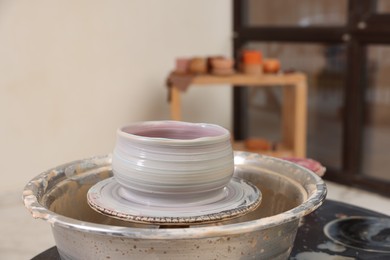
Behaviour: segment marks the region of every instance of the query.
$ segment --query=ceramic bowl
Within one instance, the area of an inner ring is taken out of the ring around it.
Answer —
[[[186,58],[177,58],[176,61],[175,73],[182,74],[184,74],[188,72],[188,68],[190,61],[190,59]]]
[[[234,63],[233,59],[227,58],[215,58],[211,59],[212,68],[217,69],[230,69],[230,71],[233,67]]]
[[[129,196],[136,197],[146,197],[152,199],[148,202],[153,203],[153,199],[160,203],[165,199],[170,200],[178,197],[183,198],[213,196],[226,186],[230,181],[234,171],[234,161],[229,131],[217,125],[200,123],[191,123],[176,121],[151,121],[131,124],[121,128],[117,132],[117,139],[113,154],[112,168],[115,179],[125,189]]]
[[[263,69],[265,73],[275,73],[279,72],[281,65],[280,66],[280,61],[276,59],[265,59],[263,65]]]
[[[189,63],[189,72],[196,74],[202,74],[207,73],[207,61],[205,58],[195,57],[191,59]]]

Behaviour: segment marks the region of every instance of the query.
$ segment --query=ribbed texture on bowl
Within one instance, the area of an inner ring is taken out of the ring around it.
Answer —
[[[230,180],[234,170],[233,150],[230,141],[230,135],[228,131],[220,126],[209,124],[197,124],[174,121],[153,121],[137,123],[124,127],[118,130],[116,145],[113,154],[112,166],[115,179],[124,187],[132,191],[157,194],[172,195],[208,192],[225,187]]]

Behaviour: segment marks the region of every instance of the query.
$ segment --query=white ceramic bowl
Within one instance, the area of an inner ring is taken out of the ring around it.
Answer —
[[[166,198],[176,198],[213,196],[226,186],[230,181],[234,171],[233,150],[231,144],[229,131],[217,125],[200,123],[190,123],[178,121],[149,121],[131,124],[121,128],[117,132],[117,138],[112,161],[113,174],[117,182],[135,197],[139,196],[154,197],[156,201]]]

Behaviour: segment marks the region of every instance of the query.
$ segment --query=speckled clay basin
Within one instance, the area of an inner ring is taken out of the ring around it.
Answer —
[[[46,220],[51,224],[57,247],[62,259],[230,259],[287,259],[293,245],[300,218],[313,211],[321,205],[326,195],[326,187],[322,179],[306,169],[286,161],[250,153],[235,152],[235,174],[253,183],[262,191],[263,197],[262,204],[253,212],[234,220],[201,226],[172,228],[149,225],[134,224],[106,217],[92,210],[87,204],[86,195],[89,188],[99,181],[112,176],[110,156],[92,158],[63,165],[43,173],[32,180],[26,185],[23,195],[25,205],[34,217]]]

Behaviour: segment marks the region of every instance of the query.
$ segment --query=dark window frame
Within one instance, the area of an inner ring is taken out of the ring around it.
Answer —
[[[365,86],[364,71],[365,67],[360,64],[366,64],[366,46],[378,44],[390,44],[390,22],[390,14],[379,14],[375,13],[376,1],[370,0],[349,0],[348,7],[348,17],[346,26],[284,27],[247,26],[245,10],[247,1],[243,0],[233,0],[233,28],[234,32],[233,45],[234,57],[238,57],[240,50],[248,43],[252,41],[265,42],[291,42],[314,43],[336,43],[347,44],[347,61],[346,77],[344,89],[344,103],[346,111],[343,121],[342,169],[328,169],[325,179],[373,191],[390,197],[389,182],[371,178],[361,174],[363,153],[362,152],[364,112],[363,111]],[[233,88],[233,127],[236,140],[242,140],[247,138],[248,130],[247,96],[249,91],[245,88]]]

